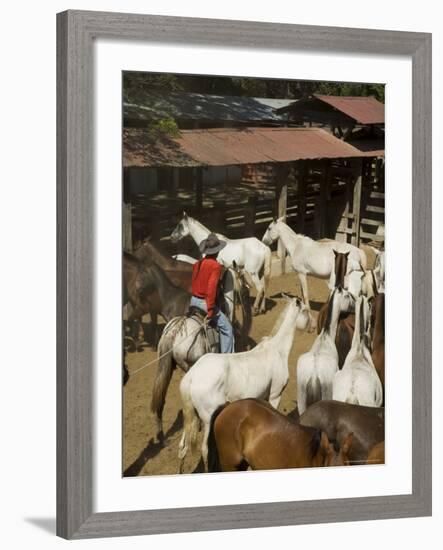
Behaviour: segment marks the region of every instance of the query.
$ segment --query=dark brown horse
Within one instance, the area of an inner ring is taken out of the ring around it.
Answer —
[[[375,368],[378,374],[384,390],[385,384],[385,293],[380,293],[374,298],[372,306],[373,322],[372,353],[372,357]]]
[[[245,470],[249,467],[254,470],[271,469],[300,468],[345,465],[349,464],[347,456],[352,443],[353,436],[350,432],[339,450],[332,444],[324,431],[302,426],[293,422],[273,408],[269,403],[253,399],[242,399],[219,408],[212,417],[208,443],[208,468],[210,472],[221,471],[238,471]]]
[[[179,261],[167,256],[158,250],[152,243],[149,237],[142,241],[141,245],[135,250],[134,254],[140,261],[153,261],[160,267],[171,282],[175,285],[191,293],[192,272],[194,266],[188,262]]]
[[[132,312],[128,320],[129,322],[138,319],[149,312],[151,319],[151,325],[154,337],[154,344],[156,347],[158,338],[157,329],[157,318],[160,314],[166,322],[176,316],[185,314],[188,310],[191,297],[190,293],[174,285],[159,266],[151,260],[143,262],[125,251],[123,258],[124,298],[125,303],[129,302],[132,307]]]
[[[339,361],[338,362],[339,368],[341,369],[345,361],[347,355],[351,347],[355,326],[355,313],[341,313],[339,318],[335,342],[337,349]],[[320,310],[317,321],[317,330],[319,334],[324,326],[327,317],[328,303],[326,303]]]
[[[336,440],[339,444],[344,442],[351,431],[354,435],[353,443],[348,456],[351,464],[355,463],[360,464],[365,462],[371,449],[385,438],[384,419],[384,408],[370,407],[350,404],[337,401],[325,401],[317,402],[310,406],[299,419],[301,425],[322,430],[327,434],[329,439]]]
[[[192,280],[193,264],[187,262],[176,260],[164,254],[153,245],[148,236],[135,251],[134,255],[141,261],[149,263],[154,262],[161,268],[166,276],[174,285],[183,289],[188,292],[192,292]],[[218,302],[224,312],[233,324],[235,313],[233,309],[235,299],[234,295],[235,289],[241,279],[240,283],[244,289],[248,288],[245,279],[244,271],[233,261],[230,269],[224,269],[223,275],[220,282]],[[246,299],[249,300],[249,294]]]

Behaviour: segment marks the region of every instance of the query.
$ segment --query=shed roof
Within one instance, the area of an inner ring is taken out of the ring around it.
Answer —
[[[359,124],[384,124],[385,120],[385,105],[371,96],[337,96],[314,94],[313,96],[300,100],[289,105],[277,108],[277,112],[282,113],[292,111],[304,114],[308,119],[312,114],[313,108],[317,100],[333,108],[343,115],[350,118]]]
[[[274,110],[287,106],[295,100],[287,99],[257,98],[235,96],[226,96],[178,92],[168,92],[161,94],[151,92],[149,93],[140,93],[135,97],[126,98],[123,105],[124,119],[147,120],[169,117],[183,120],[252,122],[257,121],[270,121],[280,122],[287,117]]]
[[[384,104],[380,102],[372,96],[367,97],[353,96],[334,96],[315,94],[314,97],[324,102],[352,118],[358,123],[363,124],[380,124],[385,122],[384,110]]]
[[[123,135],[123,167],[156,167],[167,166],[176,167],[209,166],[222,166],[263,163],[286,162],[299,160],[318,159],[349,158],[367,156],[349,144],[340,140],[322,129],[316,128],[246,128],[240,129],[224,128],[181,131],[178,137],[172,138],[154,139],[148,130],[140,128],[125,128]]]

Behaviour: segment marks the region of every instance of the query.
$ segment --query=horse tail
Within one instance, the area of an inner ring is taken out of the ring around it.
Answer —
[[[195,449],[198,431],[200,425],[199,418],[193,404],[190,389],[190,384],[191,380],[190,376],[192,371],[189,371],[183,378],[180,384],[180,391],[183,407],[183,416],[184,420],[183,433],[179,446],[180,473],[181,473],[184,461],[189,446],[192,452]]]
[[[157,429],[157,437],[158,441],[163,441],[164,437],[162,419],[162,415],[165,403],[166,394],[171,380],[172,375],[176,365],[174,360],[172,351],[174,334],[169,333],[165,331],[161,338],[158,347],[158,355],[159,357],[157,369],[157,373],[155,378],[151,401],[151,411],[156,415]]]
[[[220,472],[222,471],[214,430],[214,426],[215,422],[219,415],[224,409],[227,405],[225,404],[218,407],[213,414],[210,421],[210,428],[209,432],[207,446],[208,444],[208,472]]]
[[[316,374],[314,379],[311,377],[308,381],[306,387],[306,408],[312,404],[318,401],[322,401],[322,389],[320,381]]]

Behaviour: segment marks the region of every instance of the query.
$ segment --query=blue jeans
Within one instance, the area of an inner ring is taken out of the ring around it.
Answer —
[[[215,318],[218,331],[220,335],[220,349],[221,353],[234,353],[234,337],[232,325],[229,320],[223,312],[216,308]],[[192,296],[190,305],[197,307],[207,312],[206,300]]]

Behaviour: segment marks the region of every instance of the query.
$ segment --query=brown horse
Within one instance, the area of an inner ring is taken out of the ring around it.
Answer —
[[[360,464],[365,462],[371,449],[385,438],[384,421],[384,408],[369,407],[328,400],[323,400],[315,403],[308,408],[299,419],[301,425],[322,430],[326,433],[329,439],[337,440],[339,444],[344,442],[350,431],[354,434],[353,443],[348,456],[351,464]]]
[[[345,361],[347,355],[351,347],[355,326],[355,313],[341,313],[339,318],[335,342],[339,359],[338,364],[340,369],[341,369]],[[317,321],[317,330],[319,334],[323,328],[326,321],[328,308],[328,303],[325,303],[320,310]]]
[[[157,329],[157,318],[159,314],[167,321],[177,316],[185,314],[189,308],[191,294],[172,284],[162,269],[152,260],[143,262],[130,254],[124,251],[123,260],[124,298],[125,303],[129,302],[132,307],[132,313],[127,321],[140,320],[143,315],[149,313],[151,317],[151,325],[154,337],[154,344],[156,347],[158,338]]]
[[[151,319],[154,319],[154,306],[153,301],[158,302],[158,297],[151,296],[151,300],[147,300],[146,296],[142,297],[140,291],[146,280],[147,275],[144,271],[144,265],[131,254],[124,252],[123,257],[123,305],[129,304],[131,307],[130,313],[127,319],[127,322],[131,329],[131,338],[133,339],[135,347],[137,347],[139,329],[142,316],[152,312]],[[156,317],[154,323],[156,326]]]
[[[378,374],[384,391],[385,383],[385,293],[380,293],[374,298],[372,306],[373,320],[372,356],[375,368]]]
[[[154,262],[161,268],[168,279],[176,286],[188,292],[192,292],[192,281],[193,265],[187,262],[176,260],[165,255],[153,245],[149,236],[142,243],[135,251],[134,255],[141,261],[149,263]],[[219,287],[218,301],[223,311],[228,317],[232,324],[235,314],[233,310],[235,300],[234,293],[239,284],[244,289],[249,289],[246,283],[244,270],[239,267],[234,260],[230,268],[223,271]],[[249,300],[249,292],[245,299]],[[246,295],[243,291],[242,295]]]
[[[368,464],[384,464],[385,462],[385,441],[382,441],[374,446],[369,453],[366,462]]]
[[[221,471],[238,471],[245,470],[249,467],[254,470],[296,468],[348,465],[347,456],[354,436],[350,433],[340,449],[333,445],[324,431],[302,426],[293,422],[273,408],[269,403],[253,399],[242,399],[219,408],[212,417],[208,442],[208,468],[210,472]]]
[[[186,262],[176,260],[165,255],[152,244],[150,236],[142,241],[141,245],[135,250],[134,254],[140,261],[153,261],[160,267],[171,282],[175,285],[191,293],[191,289],[193,265]]]

